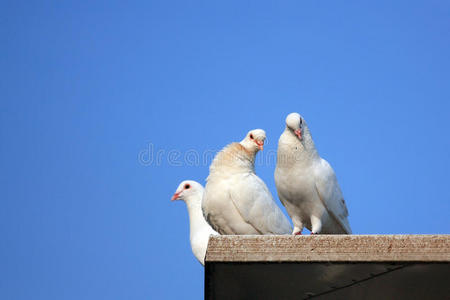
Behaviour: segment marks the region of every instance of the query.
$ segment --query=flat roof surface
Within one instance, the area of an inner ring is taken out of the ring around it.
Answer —
[[[314,236],[215,236],[210,238],[206,256],[205,275],[205,299],[304,299],[312,298],[325,299],[448,299],[450,295],[450,235],[316,235]]]

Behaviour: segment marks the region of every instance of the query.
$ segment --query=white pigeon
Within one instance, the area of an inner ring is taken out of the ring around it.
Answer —
[[[306,122],[298,113],[290,113],[286,119],[286,128],[279,140],[277,156],[277,164],[275,172],[275,182],[280,200],[286,208],[294,224],[293,234],[300,234],[305,226],[314,234],[318,233],[329,234],[351,234],[351,229],[348,220],[348,211],[334,171],[327,161],[321,158],[316,149]]]
[[[210,225],[206,221],[203,216],[201,205],[204,189],[202,185],[197,182],[189,180],[185,180],[180,184],[172,198],[172,200],[183,200],[186,204],[188,211],[190,223],[190,240],[192,251],[199,262],[203,265],[210,235],[217,235],[218,233],[212,229]]]
[[[264,130],[256,129],[249,132],[240,143],[233,143],[227,146],[216,155],[210,167],[210,173],[208,177],[202,204],[203,212],[206,219],[213,228],[221,234],[238,235],[281,234],[289,234],[291,230],[290,223],[276,204],[269,190],[263,181],[255,174],[254,167],[255,156],[258,150],[262,150],[266,136]]]

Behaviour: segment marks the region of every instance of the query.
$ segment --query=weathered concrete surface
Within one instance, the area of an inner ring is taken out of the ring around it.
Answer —
[[[385,261],[394,262],[450,262],[450,235],[324,235],[302,236],[229,236],[212,236],[209,241],[206,257],[206,262],[322,262],[326,261],[339,262],[381,262]]]

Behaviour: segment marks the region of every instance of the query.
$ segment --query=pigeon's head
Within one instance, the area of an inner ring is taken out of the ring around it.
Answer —
[[[286,125],[289,130],[290,130],[301,140],[303,139],[303,135],[304,127],[307,125],[301,115],[295,112],[289,114],[286,118]]]
[[[182,200],[186,202],[188,202],[192,200],[190,199],[194,199],[199,198],[201,201],[202,197],[193,197],[198,195],[202,195],[204,190],[203,186],[199,183],[191,180],[187,180],[182,182],[181,182],[172,198],[171,199],[172,201],[177,200]]]
[[[245,147],[248,151],[249,150],[253,152],[257,152],[259,150],[263,150],[264,142],[266,138],[266,134],[264,130],[260,129],[255,129],[248,132],[245,138],[241,141],[241,145]]]

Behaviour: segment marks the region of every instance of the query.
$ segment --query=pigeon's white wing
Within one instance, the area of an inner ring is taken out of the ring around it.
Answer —
[[[321,159],[314,169],[314,172],[316,189],[322,202],[327,210],[330,217],[334,219],[337,224],[342,228],[343,232],[351,234],[351,229],[347,218],[348,216],[348,211],[340,188],[338,184],[336,176],[333,169],[326,160]]]
[[[233,188],[230,192],[230,198],[244,220],[255,228],[259,232],[262,234],[289,234],[291,231],[291,227],[289,222],[280,209],[274,201],[270,192],[264,182],[259,177],[254,174],[250,173],[238,177]]]

